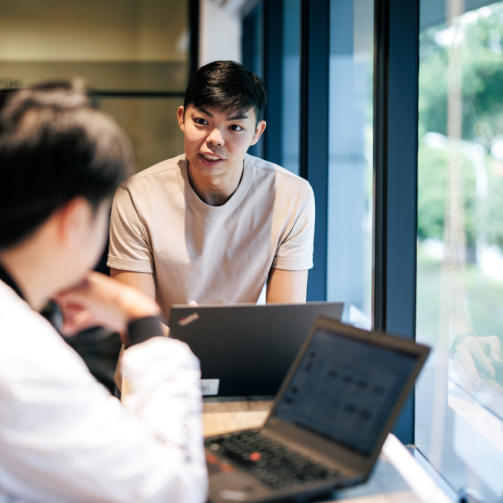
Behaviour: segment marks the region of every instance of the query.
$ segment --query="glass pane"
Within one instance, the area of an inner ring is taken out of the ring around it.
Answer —
[[[503,331],[503,105],[503,2],[472,0],[421,0],[419,104],[417,304],[417,340],[433,346],[434,351],[417,385],[416,402],[416,445],[457,492],[469,488],[484,501],[501,501],[503,490],[501,471],[503,464],[503,377],[500,348]]]
[[[262,79],[264,79],[264,9],[263,2],[259,1],[254,7],[243,19],[243,32],[242,43],[243,65]],[[260,141],[248,149],[249,154],[263,159],[263,141]]]
[[[135,148],[138,170],[142,170],[164,160],[182,154],[184,150],[183,135],[179,127],[177,117],[177,108],[183,104],[183,98],[162,99],[154,98],[146,98],[142,99],[132,98],[119,99],[115,98],[99,99],[97,104],[99,108],[109,113],[125,128],[131,137]]]
[[[373,0],[331,0],[330,83],[330,101],[329,106],[330,128],[329,166],[328,251],[327,301],[345,301],[344,319],[366,328],[370,328],[372,259],[372,168],[373,104]]]
[[[83,77],[91,87],[104,90],[136,90],[177,91],[184,90],[187,78],[188,44],[187,16],[188,8],[186,0],[88,0],[84,2],[69,2],[62,0],[21,0],[14,2],[0,2],[0,87],[27,85],[40,80],[59,78]]]
[[[282,120],[282,166],[298,175],[300,170],[300,29],[300,0],[283,0],[283,13],[284,19],[283,38],[282,83],[283,87]]]

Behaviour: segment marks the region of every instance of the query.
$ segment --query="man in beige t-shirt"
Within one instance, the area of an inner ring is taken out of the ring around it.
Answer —
[[[120,186],[114,198],[111,223],[109,261],[112,276],[138,288],[156,299],[168,320],[172,304],[201,303],[255,303],[267,281],[267,302],[306,302],[307,272],[312,266],[314,227],[314,195],[308,182],[278,166],[245,154],[249,147],[257,142],[265,128],[265,121],[258,120],[266,102],[265,88],[259,78],[237,63],[224,61],[211,63],[201,68],[191,77],[186,93],[184,105],[178,111],[179,124],[184,134],[185,154],[162,162],[136,175]]]

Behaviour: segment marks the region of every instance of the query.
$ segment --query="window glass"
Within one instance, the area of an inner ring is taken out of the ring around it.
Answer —
[[[417,340],[433,346],[433,353],[417,384],[416,401],[416,444],[433,465],[457,491],[470,490],[485,502],[500,501],[503,493],[503,435],[503,372],[500,351],[503,329],[503,2],[472,0],[421,0],[419,99],[417,305]]]
[[[243,65],[258,76],[263,80],[264,76],[264,8],[262,0],[260,0],[253,8],[243,19],[243,38],[242,43]],[[249,154],[263,159],[263,141],[260,141],[248,149]]]
[[[373,0],[331,0],[330,28],[331,32],[330,49],[329,156],[329,176],[327,300],[345,302],[344,320],[370,329],[371,311],[372,243],[372,181],[373,93]]]
[[[300,170],[300,35],[301,31],[300,22],[300,0],[283,0],[283,17],[284,21],[283,32],[282,84],[283,88],[282,99],[282,166],[298,175]]]

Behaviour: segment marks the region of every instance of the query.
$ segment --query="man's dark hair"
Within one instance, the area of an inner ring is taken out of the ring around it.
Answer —
[[[0,250],[17,245],[32,235],[52,214],[76,197],[85,197],[96,210],[105,199],[112,197],[120,183],[131,173],[134,162],[133,148],[127,136],[111,117],[89,107],[85,85],[80,81],[49,82],[18,90],[10,94],[0,112]]]
[[[261,79],[242,65],[233,61],[215,61],[200,68],[192,75],[189,81],[184,100],[184,110],[191,104],[197,108],[211,108],[221,111],[230,111],[240,113],[244,113],[253,107],[258,124],[267,101],[265,87]]]

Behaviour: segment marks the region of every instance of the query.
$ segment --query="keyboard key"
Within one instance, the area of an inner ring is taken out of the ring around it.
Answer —
[[[220,453],[241,466],[249,470],[263,483],[271,489],[277,491],[285,488],[304,484],[319,480],[336,480],[341,477],[341,473],[323,465],[291,449],[277,441],[271,439],[262,434],[257,430],[252,430],[245,432],[240,432],[213,437],[205,441],[210,450]]]

